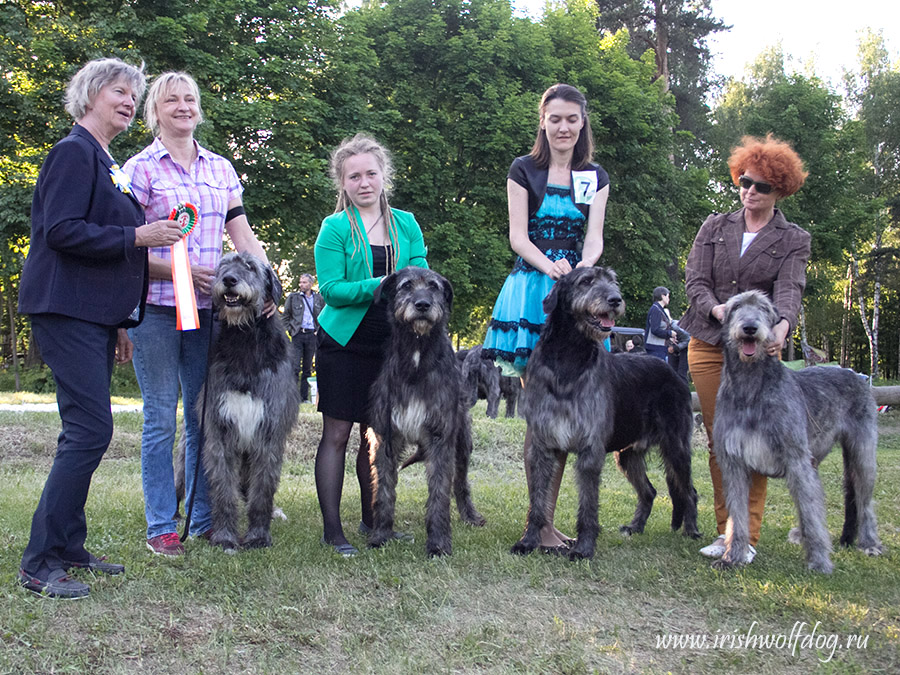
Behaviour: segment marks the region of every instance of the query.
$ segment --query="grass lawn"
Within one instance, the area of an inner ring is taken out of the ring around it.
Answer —
[[[538,554],[520,559],[507,553],[522,531],[528,501],[521,458],[524,421],[485,418],[483,401],[474,410],[475,449],[471,476],[475,503],[489,523],[480,530],[462,525],[454,513],[453,556],[433,561],[424,557],[424,470],[420,464],[403,471],[398,489],[398,524],[416,538],[344,560],[320,544],[321,519],[315,495],[313,461],[321,423],[311,406],[304,406],[290,444],[277,501],[290,520],[273,522],[274,547],[230,556],[192,539],[183,558],[172,560],[151,555],[144,545],[144,521],[140,477],[140,413],[117,413],[114,441],[94,477],[88,504],[89,549],[128,566],[123,578],[77,574],[91,585],[91,597],[74,603],[33,597],[14,583],[32,515],[52,459],[60,423],[55,413],[0,413],[0,673],[357,673],[483,672],[584,673],[717,673],[900,672],[900,503],[895,486],[900,484],[900,412],[881,414],[877,511],[885,556],[869,559],[856,550],[836,550],[834,575],[827,577],[807,572],[802,550],[785,542],[794,511],[783,481],[771,480],[759,555],[753,564],[736,572],[718,573],[696,551],[715,534],[704,438],[695,432],[694,478],[700,497],[700,527],[705,537],[697,543],[669,531],[670,505],[661,471],[654,463],[650,478],[661,492],[644,534],[625,539],[616,526],[629,521],[636,501],[630,487],[609,459],[600,493],[601,532],[594,561],[573,562]],[[820,467],[827,495],[830,531],[836,536],[842,525],[841,458],[836,451]],[[345,528],[352,543],[364,548],[358,533],[359,497],[352,458],[347,463],[343,510]],[[571,469],[565,476],[556,525],[574,535],[576,495]],[[665,636],[707,636],[707,648],[663,647],[659,641]],[[777,641],[776,645],[741,646],[748,636]],[[796,646],[784,644],[793,631],[800,634]]]

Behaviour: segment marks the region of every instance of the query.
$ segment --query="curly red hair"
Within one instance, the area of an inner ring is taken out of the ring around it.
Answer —
[[[738,185],[740,176],[747,170],[757,173],[766,181],[771,183],[781,197],[787,197],[797,192],[804,183],[808,173],[804,169],[803,161],[788,143],[774,138],[772,134],[768,134],[765,139],[749,136],[743,137],[740,145],[734,148],[728,160],[728,164],[734,184]]]

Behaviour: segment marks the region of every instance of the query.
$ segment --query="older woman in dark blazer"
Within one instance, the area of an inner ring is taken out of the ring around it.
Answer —
[[[77,122],[68,136],[53,147],[41,168],[33,199],[31,241],[20,284],[19,311],[30,315],[34,337],[55,378],[62,428],[54,461],[32,521],[30,538],[22,559],[18,581],[27,589],[51,597],[76,598],[88,596],[89,586],[69,577],[68,570],[79,567],[111,574],[121,573],[125,567],[109,563],[84,549],[87,532],[84,508],[92,476],[110,442],[113,428],[109,389],[113,364],[130,361],[133,349],[124,327],[138,323],[142,313],[148,285],[147,246],[172,245],[182,234],[174,220],[146,224],[142,209],[129,190],[128,180],[110,154],[109,143],[130,125],[146,82],[141,71],[117,59],[101,59],[88,63],[73,78],[66,91],[66,109]]]
[[[719,469],[712,442],[715,401],[721,377],[723,357],[720,341],[725,302],[732,296],[753,289],[768,294],[782,317],[774,329],[775,338],[768,345],[769,354],[779,354],[787,338],[795,328],[806,281],[806,268],[810,253],[810,234],[789,221],[775,205],[778,200],[794,193],[803,185],[806,176],[801,159],[791,147],[769,135],[765,140],[746,136],[728,160],[733,183],[740,186],[741,209],[731,213],[709,215],[697,234],[686,264],[686,290],[691,306],[679,324],[692,335],[688,349],[688,364],[699,397],[710,448],[709,462],[713,485],[718,537],[700,552],[710,557],[721,557],[725,552],[724,535],[728,516]],[[755,546],[759,538],[766,491],[766,478],[754,473],[750,495],[750,552],[747,562],[751,562],[756,553]]]

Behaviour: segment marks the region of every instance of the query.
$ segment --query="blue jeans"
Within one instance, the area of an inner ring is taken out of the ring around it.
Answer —
[[[211,310],[200,310],[200,328],[192,331],[177,331],[175,307],[147,305],[143,323],[128,331],[135,346],[133,363],[143,398],[144,419],[141,446],[142,483],[144,495],[148,539],[164,534],[176,532],[175,514],[177,506],[173,467],[173,449],[176,433],[176,416],[180,385],[183,402],[186,444],[185,473],[185,505],[190,501],[199,448],[199,419],[194,407],[205,379],[210,338]],[[206,532],[212,525],[205,473],[201,466],[198,473],[190,530],[195,536]]]

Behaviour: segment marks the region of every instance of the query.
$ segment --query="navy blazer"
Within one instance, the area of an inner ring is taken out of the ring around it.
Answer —
[[[32,227],[30,247],[21,276],[18,311],[29,314],[54,313],[109,326],[134,325],[134,321],[125,322],[137,307],[143,311],[149,280],[147,247],[135,248],[136,228],[146,223],[143,209],[134,197],[119,190],[113,182],[110,170],[113,162],[94,137],[83,127],[75,125],[70,134],[54,146],[43,163],[35,189],[32,207]]]

